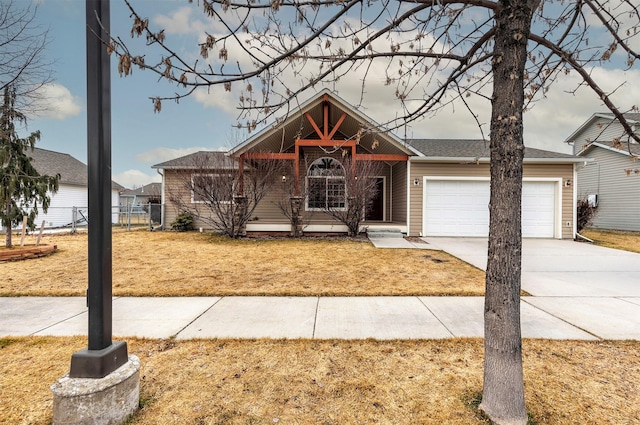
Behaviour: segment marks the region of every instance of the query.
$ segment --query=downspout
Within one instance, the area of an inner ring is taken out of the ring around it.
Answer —
[[[395,164],[391,165],[390,164],[389,173],[389,188],[388,192],[389,194],[388,198],[389,198],[387,202],[389,207],[389,217],[387,221],[392,222],[393,222],[393,176],[394,172],[393,168]],[[386,212],[387,205],[385,205],[385,210]]]
[[[578,187],[577,180],[577,167],[575,162],[573,165],[573,196],[572,219],[573,227],[572,225],[573,237],[574,241],[577,235],[579,235],[577,231],[577,185]],[[561,238],[562,240],[562,236],[560,234]]]
[[[165,178],[164,174],[159,170],[161,169],[156,169],[157,173],[161,176],[162,180],[161,185],[161,222],[160,226],[161,230],[165,230]]]
[[[406,183],[406,196],[407,200],[406,201],[407,205],[406,216],[407,232],[407,236],[411,235],[410,221],[411,205],[410,201],[411,197],[411,163],[409,158],[406,163],[407,164],[406,169],[407,174]]]

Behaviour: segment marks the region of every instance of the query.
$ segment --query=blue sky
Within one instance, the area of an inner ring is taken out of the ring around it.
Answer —
[[[132,77],[122,78],[117,73],[116,60],[112,59],[112,177],[127,188],[161,180],[151,165],[202,149],[221,149],[230,147],[241,141],[244,136],[235,130],[237,97],[219,90],[185,99],[178,104],[165,102],[161,113],[155,113],[149,97],[174,93],[174,87],[158,81],[154,74],[135,69]],[[49,113],[29,120],[29,131],[40,130],[43,135],[37,147],[68,153],[86,163],[85,3],[81,0],[39,0],[38,21],[42,27],[49,28],[50,43],[47,53],[49,59],[54,61],[54,84],[49,91],[53,108]],[[569,151],[562,141],[594,113],[604,110],[599,100],[587,90],[581,90],[576,94],[565,93],[575,87],[577,76],[571,75],[557,82],[553,90],[525,116],[525,142],[527,146],[563,152]],[[187,0],[132,0],[140,14],[149,18],[151,25],[162,25],[174,42],[177,50],[188,55],[197,52],[196,42],[200,30],[210,25],[199,10],[196,2],[190,5]],[[415,124],[407,132],[407,137],[424,138],[480,138],[479,133],[472,119],[458,106]],[[390,118],[394,108],[389,108],[389,89],[375,79],[368,88],[364,113],[381,122]],[[607,69],[595,68],[593,73],[610,91],[624,81],[640,81],[638,70],[626,72],[611,66]],[[111,0],[111,31],[129,40],[131,22],[123,1]],[[618,92],[616,99],[623,108],[628,108],[640,99],[640,84],[629,84]],[[338,94],[348,102],[358,102],[360,82],[344,80],[340,83]],[[485,103],[477,107],[484,111],[481,118],[488,123],[489,109]],[[30,0],[17,0],[17,4],[26,3]]]

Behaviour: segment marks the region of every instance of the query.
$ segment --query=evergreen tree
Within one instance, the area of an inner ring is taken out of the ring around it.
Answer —
[[[28,216],[28,228],[32,230],[36,227],[34,222],[38,212],[38,205],[46,213],[50,204],[50,198],[49,193],[54,194],[58,189],[59,175],[54,176],[40,175],[31,163],[32,159],[29,155],[29,151],[33,151],[35,144],[40,138],[40,131],[35,131],[25,138],[20,138],[16,130],[16,124],[26,125],[26,116],[15,108],[16,96],[15,88],[8,86],[4,88],[4,97],[0,117],[0,203],[2,207],[0,211],[0,218],[2,225],[6,230],[5,247],[12,248],[12,226],[21,224],[23,216]]]

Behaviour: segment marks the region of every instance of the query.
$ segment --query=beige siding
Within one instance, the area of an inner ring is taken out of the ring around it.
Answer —
[[[390,220],[397,223],[405,223],[407,220],[407,176],[408,162],[400,162],[393,165],[391,172],[392,177],[391,188],[391,197],[389,199],[391,207],[391,213]]]
[[[639,164],[630,160],[629,156],[597,147],[587,152],[585,157],[595,159],[591,163],[578,169],[578,186],[577,195],[580,200],[591,194],[597,194],[599,203],[596,216],[593,222],[593,227],[607,229],[612,229],[636,231],[640,231],[640,174],[631,171],[628,176],[625,170],[634,170],[640,168]]]
[[[165,227],[169,229],[180,210],[177,203],[171,200],[177,198],[192,210],[196,210],[200,214],[211,217],[210,211],[204,205],[191,202],[191,192],[188,186],[191,174],[187,171],[165,170]],[[260,202],[252,215],[250,223],[255,224],[289,224],[289,220],[280,209],[279,204],[286,203],[289,196],[280,176],[276,176],[271,189]],[[385,216],[389,222],[394,213],[406,218],[406,204],[402,182],[406,180],[403,175],[399,182],[394,180],[391,168],[388,164],[384,163],[382,172],[377,175],[385,178],[385,193],[386,197]],[[307,169],[314,160],[323,157],[333,157],[339,160],[342,156],[338,153],[328,154],[318,148],[305,148],[304,153],[305,159],[300,161],[300,187],[303,196],[306,184],[305,176]],[[307,211],[303,203],[304,212],[303,223],[308,224],[336,224],[335,219],[320,211]],[[402,205],[392,210],[391,202],[394,198],[394,190],[398,187],[400,188]],[[211,226],[201,220],[196,220],[195,226],[211,229]],[[393,168],[403,170],[405,166]]]
[[[423,176],[458,177],[489,177],[489,164],[441,164],[412,162],[410,180],[418,179],[421,184],[417,186],[410,184],[410,212],[409,235],[418,236],[422,231],[423,216],[422,215],[424,186],[423,185]],[[550,165],[524,164],[524,178],[562,178],[564,182],[568,180],[573,180],[573,164],[548,164]],[[563,186],[561,204],[562,238],[572,239],[573,235],[573,186]],[[565,225],[569,222],[570,226]]]

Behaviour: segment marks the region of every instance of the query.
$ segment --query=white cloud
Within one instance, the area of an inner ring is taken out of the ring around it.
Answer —
[[[63,120],[66,118],[77,115],[82,111],[82,100],[71,93],[69,89],[62,85],[57,83],[45,84],[39,91],[39,95],[42,97],[38,102],[39,116],[43,118],[51,118],[59,120]]]
[[[574,71],[569,75],[559,75],[544,99],[540,99],[525,115],[525,142],[527,146],[563,152],[570,151],[563,141],[595,112],[606,110],[600,99],[587,86],[575,91],[582,81]],[[337,82],[326,84],[352,105],[360,103],[362,80],[366,78],[362,111],[380,124],[402,115],[401,104],[396,97],[396,85],[386,85],[386,74],[397,70],[397,62],[391,66],[386,63],[376,62],[352,69]],[[467,108],[459,101],[442,109],[435,115],[428,115],[424,119],[411,123],[406,127],[393,130],[398,137],[419,138],[480,138],[482,134]],[[206,89],[199,89],[194,92],[195,100],[206,107],[213,107],[237,117],[240,96],[247,83],[233,83],[230,93],[217,86]],[[640,81],[640,71],[608,70],[604,68],[593,68],[591,75],[605,91],[610,92],[616,89],[622,82]],[[295,89],[310,73],[317,73],[317,66],[309,62],[306,69],[298,69],[299,73],[294,73],[293,64],[285,64],[279,77],[281,81],[285,81],[289,88]],[[479,96],[465,98],[483,126],[484,137],[489,137],[490,101]],[[627,83],[611,97],[622,110],[627,110],[640,99],[640,86]],[[240,54],[243,50],[230,39],[227,45],[229,53],[229,63],[237,63],[244,69],[251,68],[251,62]],[[418,81],[409,97],[418,97],[429,90],[429,81]],[[217,51],[213,51],[208,62],[215,68],[219,63]],[[265,46],[261,46],[262,50],[251,50],[257,54],[274,54]],[[180,14],[174,14],[175,21],[186,25],[190,20],[179,21]],[[430,79],[432,84],[438,84],[440,73]],[[412,33],[396,35],[411,41]],[[313,44],[308,47],[312,53],[317,53],[318,46]],[[304,101],[313,94],[310,90],[299,100]],[[483,91],[489,96],[491,87],[487,86]],[[334,40],[333,48],[338,48],[340,43]],[[259,93],[260,88],[254,84],[254,91]],[[435,44],[436,48],[445,47],[440,44]],[[317,89],[326,87],[318,84]],[[386,39],[378,42],[388,43]]]
[[[161,182],[161,176],[156,173],[149,175],[145,173],[140,170],[135,170],[131,169],[118,174],[112,176],[112,180],[113,180],[126,188],[131,188],[138,187],[154,182]]]
[[[160,147],[141,153],[135,156],[135,159],[140,162],[154,164],[174,159],[196,152],[201,151],[222,150],[224,149],[205,147],[172,148],[163,147]]]
[[[164,29],[166,34],[177,35],[195,35],[201,38],[206,37],[205,32],[213,32],[215,27],[213,18],[206,21],[198,18],[205,14],[194,5],[180,7],[173,11],[167,14],[158,14],[153,19],[153,24],[160,29]],[[217,24],[220,29],[224,28],[221,24]],[[194,11],[196,16],[194,18]]]

